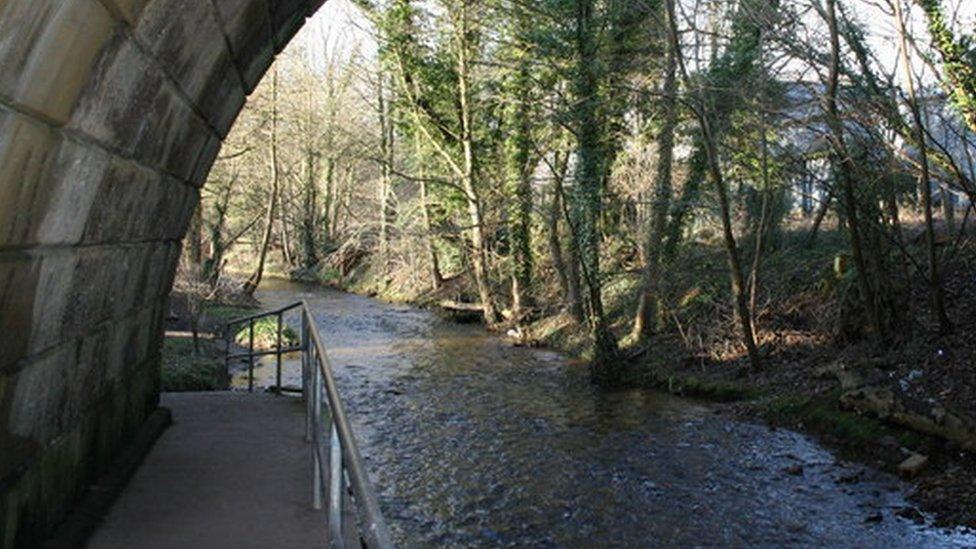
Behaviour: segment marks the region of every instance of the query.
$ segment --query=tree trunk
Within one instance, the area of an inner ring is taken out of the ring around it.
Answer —
[[[432,290],[437,290],[443,285],[443,276],[440,269],[439,261],[434,241],[432,222],[430,212],[430,202],[427,183],[421,176],[420,187],[420,192],[422,204],[422,214],[425,233],[424,234],[424,244],[427,255],[430,272],[430,282]]]
[[[201,197],[197,204],[192,215],[187,237],[189,241],[188,257],[196,272],[201,272],[203,261],[203,211],[204,205]]]
[[[554,161],[552,197],[548,214],[548,242],[551,259],[560,287],[560,295],[564,297],[564,302],[569,302],[569,282],[564,259],[559,219],[563,214],[563,184],[568,166],[568,155],[562,155],[557,152]]]
[[[747,302],[745,286],[740,256],[735,237],[733,233],[728,191],[719,162],[717,142],[711,128],[707,113],[702,110],[696,112],[699,123],[701,136],[705,151],[709,176],[719,201],[720,214],[723,228],[723,234],[731,280],[734,309],[739,321],[750,364],[754,368],[758,368],[761,363],[752,328],[752,324]],[[680,45],[673,0],[665,0],[670,34],[671,45],[676,53],[678,62],[682,64]],[[687,73],[682,71],[686,87],[690,90]]]
[[[932,46],[940,54],[943,64],[943,84],[958,107],[964,119],[971,130],[976,132],[976,67],[972,61],[971,48],[963,36],[957,39],[950,28],[940,0],[914,0],[926,14],[929,32],[932,39]]]
[[[467,0],[461,4],[457,32],[457,65],[458,95],[461,123],[461,146],[463,153],[463,167],[462,180],[471,227],[470,234],[472,263],[476,285],[483,308],[484,320],[489,326],[497,324],[498,316],[491,293],[490,287],[484,222],[479,197],[475,183],[475,158],[469,85],[468,34],[468,7]]]
[[[702,182],[706,175],[706,164],[704,147],[699,138],[695,143],[694,150],[689,161],[689,172],[684,184],[680,195],[670,213],[670,218],[667,225],[665,236],[664,247],[662,256],[665,261],[673,260],[677,255],[685,227],[686,219],[692,208],[698,201]]]
[[[633,329],[633,336],[636,341],[648,339],[654,332],[658,323],[660,293],[661,261],[661,251],[672,195],[672,179],[674,140],[674,135],[678,120],[678,113],[676,97],[677,87],[676,73],[677,65],[675,54],[671,46],[667,44],[666,64],[664,72],[663,97],[661,103],[661,110],[664,114],[664,120],[657,139],[658,147],[658,161],[654,189],[654,199],[651,218],[648,223],[644,246],[644,278]]]
[[[391,216],[390,211],[390,194],[392,190],[392,177],[394,161],[394,129],[389,101],[385,96],[386,91],[383,82],[385,76],[381,75],[379,79],[379,88],[378,93],[381,140],[381,152],[383,159],[378,192],[380,225],[379,236],[379,254],[383,272],[387,272],[390,263],[389,252]]]
[[[839,85],[840,61],[841,57],[838,26],[836,16],[836,0],[826,0],[826,15],[830,36],[830,65],[825,99],[827,120],[830,128],[837,165],[837,173],[844,197],[847,224],[850,235],[852,255],[855,263],[857,279],[862,302],[868,314],[868,319],[878,339],[882,341],[888,341],[887,324],[884,322],[866,260],[856,196],[854,188],[854,170],[853,161],[846,147],[843,124],[840,118],[837,97]]]
[[[811,248],[815,243],[818,236],[821,225],[829,210],[830,206],[834,199],[834,191],[830,189],[819,206],[812,226],[806,240],[806,247]]]
[[[923,119],[915,88],[914,79],[911,68],[905,23],[902,13],[902,0],[894,0],[895,14],[899,29],[900,44],[902,52],[902,61],[908,88],[908,105],[912,115],[917,135],[921,168],[919,190],[922,200],[925,225],[926,254],[929,272],[928,276],[930,303],[939,325],[940,332],[945,333],[949,331],[951,326],[946,311],[944,291],[936,250],[932,202],[932,193],[927,141]]]
[[[940,193],[941,203],[946,235],[950,237],[956,233],[955,210],[955,206],[953,202],[953,195],[946,185],[940,187]]]
[[[304,259],[303,267],[307,269],[314,269],[319,264],[317,240],[318,194],[315,161],[315,153],[310,145],[306,152],[306,174],[302,229],[302,243]]]
[[[272,236],[277,204],[279,182],[277,140],[277,108],[278,72],[275,67],[272,75],[271,130],[269,151],[271,187],[268,201],[265,228],[259,253],[258,264],[254,272],[243,286],[243,293],[252,296],[261,282],[263,275],[268,252]]]
[[[284,214],[287,204],[285,204],[282,196],[279,196],[278,201],[282,206],[278,208],[279,214],[280,238],[283,264],[289,268],[294,266],[294,256],[292,252],[292,242],[291,233],[289,229],[289,225]],[[282,192],[279,187],[279,194]]]
[[[594,342],[594,356],[591,364],[593,376],[597,382],[615,383],[620,377],[617,342],[610,330],[603,307],[601,288],[599,222],[602,208],[601,191],[606,170],[601,120],[597,113],[599,91],[596,31],[593,19],[593,0],[577,0],[576,31],[577,64],[574,77],[575,96],[577,104],[574,109],[575,127],[578,143],[578,159],[573,208],[575,225],[572,229],[587,291],[591,332]]]
[[[531,244],[531,220],[532,196],[530,159],[532,143],[529,108],[531,80],[528,55],[523,42],[531,30],[527,12],[516,6],[514,47],[516,67],[508,86],[509,101],[513,104],[506,109],[508,133],[505,145],[506,192],[510,205],[508,214],[509,220],[510,249],[512,265],[512,313],[517,322],[521,322],[526,308],[531,305],[529,294],[533,266]]]
[[[769,160],[765,92],[765,77],[766,73],[765,58],[765,35],[764,30],[760,30],[759,43],[759,55],[761,76],[760,93],[761,100],[759,105],[761,169],[762,194],[760,218],[755,230],[753,255],[749,278],[749,296],[748,307],[753,335],[758,331],[757,320],[757,314],[759,286],[759,274],[763,256],[766,250],[771,213],[772,190],[769,175]]]
[[[443,284],[443,277],[440,266],[434,239],[435,238],[431,211],[431,203],[428,185],[426,178],[426,173],[423,153],[420,138],[414,137],[414,151],[415,159],[419,165],[419,178],[422,220],[424,228],[423,242],[428,261],[431,289],[437,291]]]

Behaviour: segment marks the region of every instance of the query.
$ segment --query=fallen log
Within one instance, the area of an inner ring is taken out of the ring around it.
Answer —
[[[440,308],[450,311],[470,313],[483,313],[484,309],[483,305],[479,304],[460,302],[448,300],[442,300],[439,304]]]

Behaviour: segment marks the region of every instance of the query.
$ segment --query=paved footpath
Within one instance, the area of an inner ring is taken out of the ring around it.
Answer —
[[[219,392],[203,393],[164,394],[161,405],[172,409],[173,423],[163,434],[87,545],[90,549],[217,548],[296,548],[325,547],[327,538],[327,519],[324,512],[311,509],[311,449],[304,441],[304,409],[299,399],[254,393]]]

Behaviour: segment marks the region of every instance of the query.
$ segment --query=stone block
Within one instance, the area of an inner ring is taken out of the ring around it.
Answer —
[[[75,357],[77,350],[75,345],[66,345],[47,353],[13,375],[8,383],[12,385],[7,423],[2,427],[14,436],[30,440],[42,445],[62,432],[63,422],[63,414],[70,371],[74,368]]]
[[[155,304],[167,294],[172,284],[172,274],[179,257],[180,246],[178,242],[149,242],[139,244],[50,250],[44,253],[0,253],[0,307],[5,312],[0,317],[0,371],[18,368],[30,357],[49,350],[70,340],[82,337],[100,323],[127,317],[137,311]]]
[[[125,21],[134,29],[137,25],[141,14],[146,5],[153,0],[103,0],[104,3],[116,16]]]
[[[138,156],[146,158],[153,165],[161,166],[163,170],[185,181],[189,181],[193,175],[198,160],[205,145],[214,133],[207,124],[193,113],[182,100],[178,99],[171,85],[165,85],[153,106],[146,115],[151,122],[137,143]]]
[[[309,0],[271,0],[272,6],[272,23],[274,32],[275,52],[281,52],[302,27],[309,14]]]
[[[40,221],[31,234],[30,242],[40,244],[74,244],[83,241],[84,231],[93,205],[97,205],[98,191],[110,160],[108,154],[101,150],[69,139],[64,139],[37,191],[36,210],[32,217]]]
[[[245,99],[244,90],[213,7],[212,3],[195,0],[155,0],[144,12],[136,32],[137,39],[147,46],[154,56],[220,134],[225,136]]]
[[[106,384],[106,390],[84,410],[72,425],[68,425],[58,436],[42,445],[35,444],[14,467],[0,467],[0,480],[5,488],[0,493],[0,543],[5,547],[37,547],[64,518],[66,513],[88,482],[104,473],[118,449],[129,440],[141,423],[158,404],[158,357],[153,357],[142,364],[132,365],[127,376]],[[10,415],[5,416],[3,410],[10,403],[0,392],[0,442],[6,451],[13,436],[4,430]],[[0,465],[4,464],[10,453],[0,454]],[[0,376],[0,389],[8,382]]]
[[[46,262],[37,256],[21,252],[0,253],[0,309],[3,313],[0,317],[0,365],[0,371],[11,368],[14,364],[33,353],[41,346],[38,342],[47,341],[51,347],[58,340],[61,311],[66,298],[62,274],[73,268],[74,254],[56,254]]]
[[[154,240],[175,240],[183,237],[199,193],[195,188],[171,176],[166,176],[128,161],[116,158],[105,171],[85,227],[83,241],[87,243],[119,243],[142,242]]]
[[[47,25],[62,2],[55,0],[6,0],[0,3],[0,94],[12,97],[21,83],[21,78],[29,61],[34,46],[40,39]]]
[[[104,17],[107,13],[93,0],[7,0],[0,3],[0,95],[17,102],[22,106],[56,122],[62,122],[84,84],[91,61],[97,55],[100,43],[106,38],[106,26],[111,27],[112,21]]]
[[[222,147],[223,142],[215,136],[208,140],[201,152],[192,176],[189,182],[198,187],[202,187],[205,183],[208,175]]]
[[[165,78],[123,33],[117,33],[96,64],[87,88],[73,114],[69,126],[129,156],[135,156],[137,143],[141,134],[149,131],[151,122],[147,117],[157,99]]]
[[[231,48],[234,60],[245,80],[246,94],[252,92],[272,62],[275,50],[272,35],[272,27],[270,17],[271,12],[266,0],[213,0]]]
[[[89,85],[72,117],[70,127],[89,135],[126,156],[186,180],[191,176],[201,149],[213,131],[191,108],[181,96],[165,74],[137,47],[123,36],[117,35],[97,64]]]
[[[51,15],[34,39],[22,68],[14,97],[15,101],[33,111],[41,113],[58,123],[66,123],[78,98],[88,81],[92,67],[114,33],[116,21],[99,2],[91,0],[67,0],[57,3],[58,7]],[[37,0],[18,0],[13,3],[35,4]]]
[[[13,245],[20,245],[29,241],[29,237],[38,223],[38,217],[43,214],[46,197],[39,191],[48,165],[60,146],[60,140],[55,132],[18,114],[0,108],[0,183],[0,248]]]

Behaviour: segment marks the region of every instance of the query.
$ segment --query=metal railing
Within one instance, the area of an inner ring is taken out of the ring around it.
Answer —
[[[302,301],[279,309],[233,320],[226,325],[226,360],[248,358],[248,389],[254,391],[254,358],[260,356],[277,355],[275,393],[282,394],[282,354],[301,351],[302,383],[301,393],[306,406],[306,441],[310,443],[313,465],[313,508],[323,509],[324,493],[328,489],[328,514],[329,546],[338,548],[362,546],[383,549],[394,547],[371,483],[367,475],[335,381],[324,343],[306,302]],[[270,317],[277,317],[277,345],[274,350],[254,352],[254,326],[257,321]],[[301,312],[300,346],[283,348],[282,341],[285,313],[297,309]],[[249,343],[248,352],[230,354],[230,340],[236,335],[232,328],[248,323]]]
[[[304,302],[298,302],[282,308],[232,320],[225,325],[225,361],[228,368],[233,360],[248,359],[248,392],[254,392],[254,372],[255,358],[276,355],[276,383],[273,389],[275,393],[281,393],[283,389],[282,382],[282,367],[283,355],[305,350],[305,345],[283,348],[284,320],[285,313],[294,310],[304,308]],[[276,316],[276,344],[273,349],[262,351],[255,351],[255,341],[254,337],[255,325],[257,321]],[[249,336],[247,351],[231,355],[230,349],[235,333],[232,328],[247,323]]]

